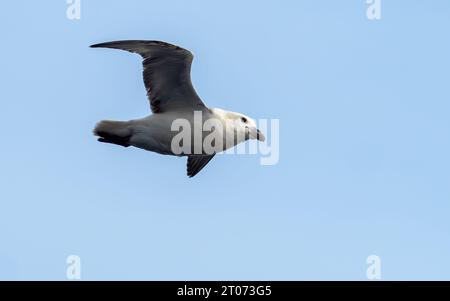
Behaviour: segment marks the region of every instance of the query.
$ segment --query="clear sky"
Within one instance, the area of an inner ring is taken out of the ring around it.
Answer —
[[[81,0],[81,20],[69,20],[66,16],[66,0],[54,1],[3,1],[0,12],[1,41],[0,72],[1,125],[0,188],[0,279],[66,280],[67,256],[75,254],[81,258],[81,277],[85,280],[366,280],[366,258],[373,253],[381,259],[382,280],[450,279],[450,123],[449,54],[450,2],[446,0],[426,1],[382,1],[381,21],[368,21],[365,0],[219,1],[137,1]],[[100,119],[128,120],[150,114],[141,77],[140,57],[119,51],[87,48],[90,44],[122,39],[155,39],[170,42],[194,51],[192,78],[197,91],[207,105],[241,112],[255,118],[278,118],[280,122],[280,160],[276,166],[260,166],[258,155],[216,157],[197,177],[190,179],[185,176],[185,159],[159,155],[141,150],[98,143],[90,131]]]

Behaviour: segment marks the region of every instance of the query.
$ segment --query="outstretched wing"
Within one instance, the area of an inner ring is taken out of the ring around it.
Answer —
[[[126,41],[120,41],[110,42],[93,45],[90,47],[97,48],[110,48],[123,50],[138,54],[143,57],[143,65],[144,69],[143,73],[144,81],[151,107],[152,112],[159,113],[170,111],[191,110],[202,110],[206,108],[193,87],[191,80],[190,73],[193,57],[192,53],[187,50],[168,43],[157,41],[149,41],[130,40]]]
[[[189,177],[193,177],[203,169],[209,162],[214,156],[214,154],[210,155],[196,155],[188,156],[187,165],[187,174]]]

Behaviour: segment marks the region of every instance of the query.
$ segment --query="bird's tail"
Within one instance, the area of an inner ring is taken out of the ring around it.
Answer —
[[[104,120],[99,122],[96,126],[93,131],[94,135],[99,137],[98,141],[106,143],[110,143],[120,145],[126,147],[130,146],[131,131],[129,122]]]

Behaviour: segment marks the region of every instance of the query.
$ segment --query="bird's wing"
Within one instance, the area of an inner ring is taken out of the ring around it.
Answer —
[[[191,65],[193,58],[192,53],[187,50],[168,43],[157,41],[149,41],[129,40],[127,41],[120,41],[110,42],[93,45],[90,47],[97,48],[110,48],[123,50],[138,54],[143,57],[143,65],[144,69],[143,73],[144,81],[151,107],[152,112],[159,113],[170,111],[189,110],[202,110],[207,108],[197,94],[192,84],[190,75]]]
[[[210,155],[196,155],[188,156],[187,165],[187,174],[189,177],[193,177],[203,169],[209,162],[214,156],[214,154]]]

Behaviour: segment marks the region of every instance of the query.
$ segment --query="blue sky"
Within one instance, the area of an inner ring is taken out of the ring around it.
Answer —
[[[254,1],[173,1],[131,1],[81,0],[81,20],[66,19],[66,1],[5,1],[0,12],[2,34],[0,88],[2,131],[0,165],[0,279],[66,280],[67,255],[80,255],[83,280],[366,280],[366,258],[373,253],[381,258],[382,280],[450,279],[450,179],[449,98],[450,43],[448,37],[450,1],[382,1],[382,19],[376,22],[366,19],[366,1]],[[260,166],[258,156],[218,156],[194,179],[185,177],[185,159],[97,143],[90,130],[101,119],[127,120],[148,115],[149,110],[142,81],[140,57],[123,52],[88,48],[89,44],[122,39],[156,39],[174,43],[195,52],[192,75],[195,88],[207,105],[242,112],[255,118],[278,118],[280,122],[280,162],[274,166]]]

